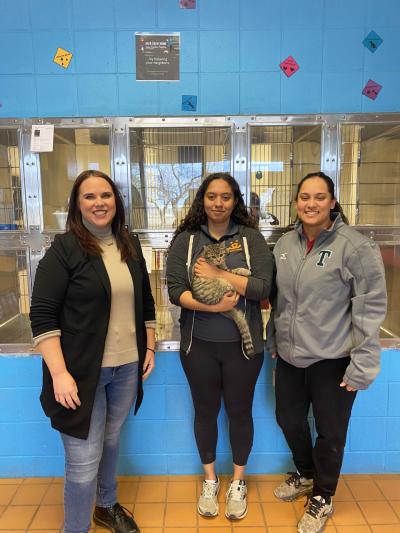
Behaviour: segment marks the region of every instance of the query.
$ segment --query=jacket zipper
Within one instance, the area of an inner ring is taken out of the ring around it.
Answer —
[[[294,311],[291,322],[290,327],[290,338],[289,355],[291,359],[294,359],[294,334],[295,324],[297,312],[298,290],[299,282],[300,275],[305,263],[307,256],[306,249],[305,252],[298,267],[295,277],[294,290]]]

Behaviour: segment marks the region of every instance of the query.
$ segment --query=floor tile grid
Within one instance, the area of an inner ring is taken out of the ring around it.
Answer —
[[[336,510],[332,519],[339,533],[347,533],[348,530],[361,533],[365,531],[371,531],[374,533],[400,533],[400,474],[378,474],[374,475],[343,475],[341,482],[346,487],[352,498],[354,507],[362,518],[363,523],[358,522],[353,511],[354,525],[347,524],[341,519],[337,509],[340,505],[336,496]]]
[[[147,477],[120,477],[120,487],[130,488],[129,501],[124,503],[132,510],[140,509],[141,504],[149,512],[157,503],[162,511],[158,524],[143,524],[142,533],[206,533],[230,533],[234,532],[249,533],[258,533],[262,531],[272,533],[296,531],[295,523],[304,511],[304,500],[290,504],[277,502],[272,493],[272,488],[283,476],[249,476],[249,515],[240,523],[229,523],[224,516],[224,494],[229,482],[229,476],[222,477],[222,490],[219,497],[221,503],[220,518],[208,520],[198,516],[195,510],[195,501],[201,489],[201,476],[151,476]],[[336,510],[333,519],[329,521],[326,533],[336,532],[341,533],[400,533],[400,475],[359,476],[345,476],[341,479],[335,499]],[[18,529],[13,525],[9,531],[15,533],[19,531],[35,531],[41,533],[40,527],[45,527],[48,533],[59,532],[61,528],[50,529],[44,514],[54,512],[53,520],[62,520],[62,478],[41,478],[20,480],[0,480],[0,492],[2,487],[11,487],[12,496],[7,493],[9,500],[5,505],[0,505],[0,532],[9,530],[1,526],[3,514],[10,508],[34,511],[24,528]],[[34,495],[23,490],[34,487]],[[347,511],[347,518],[343,518],[343,510]],[[29,498],[25,502],[21,499],[24,495]],[[96,533],[104,532],[105,530],[97,528]],[[37,520],[42,511],[41,522]],[[49,499],[50,494],[56,495]]]
[[[400,533],[400,474],[383,474],[367,475],[344,475],[343,480],[346,484],[353,497],[354,502],[363,518],[365,524],[354,526],[360,528],[364,527],[375,533]],[[345,532],[350,525],[340,524],[337,513],[334,513],[332,520],[337,527],[339,532]],[[389,483],[396,486],[392,492],[384,493],[381,486]]]
[[[0,515],[0,527],[3,532],[8,527],[13,527],[15,523],[15,528],[20,527],[29,526],[33,516],[38,509],[40,501],[43,496],[43,492],[36,505],[13,505],[13,502],[18,492],[24,489],[24,479],[21,479],[19,483],[11,483],[9,486],[8,482],[13,480],[3,480],[6,482],[0,487],[1,497],[1,501],[6,504],[3,508]],[[47,484],[48,480],[46,478],[45,484],[38,481],[38,485],[45,491],[47,490]],[[14,515],[18,515],[18,522],[14,523],[16,519]]]

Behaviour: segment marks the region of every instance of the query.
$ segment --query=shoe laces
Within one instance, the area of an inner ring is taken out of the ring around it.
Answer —
[[[113,507],[113,513],[115,518],[120,518],[118,519],[123,520],[127,518],[127,515],[134,519],[134,516],[130,510],[124,507],[120,504],[117,501]]]
[[[296,488],[298,488],[300,486],[301,482],[301,475],[297,472],[287,472],[287,473],[290,477],[285,481],[288,486],[292,485]]]
[[[211,499],[215,497],[217,488],[218,482],[212,482],[204,480],[203,482],[202,489],[202,495],[203,497]]]
[[[231,482],[230,487],[228,493],[228,498],[235,501],[240,501],[246,498],[246,485],[245,481],[241,480],[238,481],[235,481]]]
[[[321,517],[323,513],[323,510],[326,504],[326,502],[324,498],[320,497],[312,497],[307,499],[306,504],[308,507],[306,511],[306,513],[310,515],[314,518],[317,519]]]

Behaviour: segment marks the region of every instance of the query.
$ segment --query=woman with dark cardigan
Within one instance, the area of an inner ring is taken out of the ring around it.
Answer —
[[[66,466],[64,496],[65,522],[64,533],[86,533],[90,528],[92,508],[96,501],[93,518],[95,523],[116,533],[137,533],[139,529],[131,513],[119,504],[116,497],[116,471],[121,428],[135,400],[135,413],[143,398],[142,381],[148,377],[154,367],[155,331],[155,309],[145,262],[137,236],[130,235],[125,228],[123,201],[115,185],[105,173],[90,170],[82,172],[74,183],[70,198],[66,233],[57,236],[38,266],[33,291],[30,317],[35,344],[43,356],[43,383],[41,402],[46,415],[50,417],[52,426],[59,431],[64,445]]]

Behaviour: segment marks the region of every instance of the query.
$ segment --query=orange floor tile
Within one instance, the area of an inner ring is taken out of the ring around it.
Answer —
[[[198,515],[196,511],[196,503],[201,487],[201,476],[129,476],[120,478],[118,490],[119,501],[134,513],[143,533],[297,533],[296,524],[303,512],[305,499],[290,503],[279,502],[273,495],[273,487],[284,477],[277,475],[258,475],[248,477],[248,494],[249,510],[247,516],[240,522],[229,522],[224,515],[224,492],[228,485],[228,476],[221,477],[220,512],[218,517],[207,519]],[[325,528],[324,533],[400,533],[400,474],[381,475],[345,475],[341,478],[334,501],[335,511]],[[63,509],[63,484],[61,478],[28,478],[24,479],[0,479],[0,533],[62,533]],[[94,528],[90,533],[106,533],[106,529]]]

